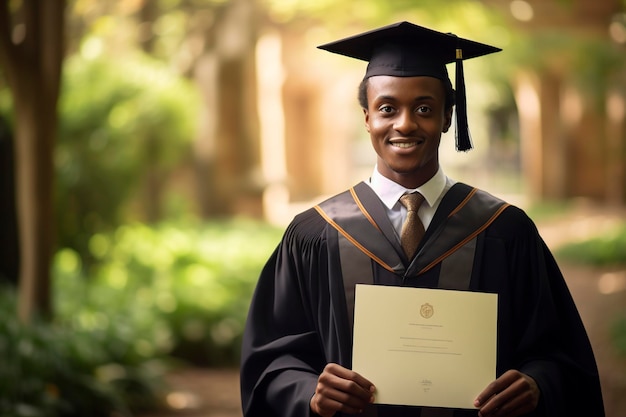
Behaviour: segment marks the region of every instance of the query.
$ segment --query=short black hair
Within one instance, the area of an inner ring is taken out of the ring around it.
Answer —
[[[450,80],[448,78],[447,82],[443,81],[445,92],[445,110],[447,111],[451,109],[455,104],[455,91],[452,85]],[[358,90],[358,94],[357,98],[360,105],[363,109],[368,109],[368,101],[367,92],[368,82],[369,78],[364,78],[359,85]]]

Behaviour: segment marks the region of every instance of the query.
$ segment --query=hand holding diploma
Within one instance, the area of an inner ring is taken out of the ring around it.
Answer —
[[[516,370],[509,370],[490,384],[479,394],[474,403],[475,406],[479,408],[479,417],[490,417],[503,416],[514,417],[526,414],[534,410],[537,406],[539,401],[540,393],[539,389],[535,381],[529,376]]]
[[[327,365],[318,379],[315,393],[310,400],[311,410],[324,417],[332,417],[337,411],[351,414],[361,412],[371,403],[454,408],[478,408],[480,417],[519,416],[534,410],[538,406],[540,392],[536,383],[529,375],[511,369],[495,380],[496,296],[492,294],[426,289],[358,285],[354,332],[353,371],[333,363]]]
[[[373,381],[376,385],[376,403],[382,404],[473,409],[476,395],[496,378],[497,294],[418,288],[366,285],[358,284],[356,288],[353,348],[353,370]]]
[[[331,417],[337,412],[342,412],[350,414],[359,413],[369,404],[374,402],[374,387],[372,383],[357,373],[334,363],[326,364],[323,372],[319,377],[315,393],[310,401],[310,407],[312,411],[323,417]]]
[[[375,388],[373,384],[357,373],[332,363],[327,365],[319,378],[315,393],[310,402],[311,408],[316,414],[325,417],[333,416],[337,412],[352,414],[359,413],[368,404],[374,402],[374,396]],[[479,417],[492,417],[501,416],[516,417],[533,411],[538,405],[540,392],[535,381],[527,375],[515,370],[510,370],[488,385],[477,397],[474,404],[479,409]]]

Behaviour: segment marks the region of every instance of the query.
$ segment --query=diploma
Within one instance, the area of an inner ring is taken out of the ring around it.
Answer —
[[[376,387],[376,403],[385,404],[454,408],[474,408],[473,401],[486,386],[495,379],[496,370],[497,316],[497,295],[465,291],[370,285],[359,284],[356,288],[354,317],[353,370],[370,380]]]

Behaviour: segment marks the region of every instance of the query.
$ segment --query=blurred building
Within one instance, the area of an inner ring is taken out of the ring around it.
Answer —
[[[546,199],[563,199],[575,197],[585,197],[611,204],[623,205],[625,201],[626,175],[624,160],[626,156],[625,102],[626,92],[626,68],[623,58],[626,54],[626,15],[623,2],[616,0],[574,0],[566,2],[551,0],[482,0],[489,6],[499,8],[512,24],[527,34],[537,50],[543,49],[549,53],[542,56],[539,65],[523,69],[518,74],[512,74],[519,117],[523,171],[532,197]],[[580,43],[577,47],[559,49],[558,45],[548,49],[542,42],[554,37],[559,33],[563,39],[569,38],[571,44]],[[612,57],[618,57],[618,62],[613,62]]]

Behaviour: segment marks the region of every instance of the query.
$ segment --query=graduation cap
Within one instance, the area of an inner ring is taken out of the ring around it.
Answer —
[[[416,25],[405,21],[386,26],[319,46],[320,49],[368,62],[365,78],[378,75],[386,75],[402,77],[417,76],[429,76],[449,82],[446,64],[456,62],[456,148],[460,151],[466,151],[472,148],[471,140],[468,128],[465,85],[464,81],[463,60],[501,51],[499,48],[461,38],[449,33],[444,33]]]

